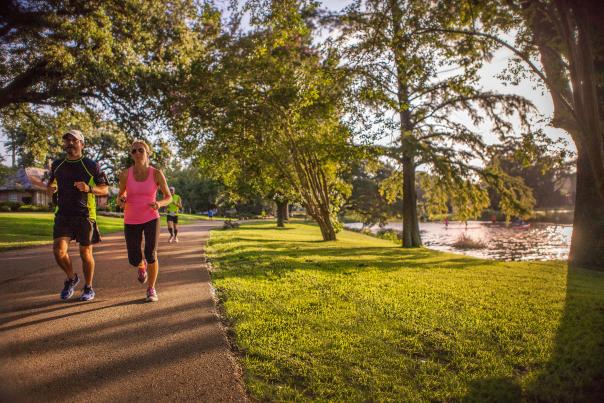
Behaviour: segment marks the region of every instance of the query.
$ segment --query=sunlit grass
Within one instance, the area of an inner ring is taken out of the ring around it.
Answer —
[[[52,243],[52,237],[54,218],[54,213],[0,213],[0,250],[4,250],[22,247],[41,245],[45,244]],[[102,216],[98,215],[97,220],[101,234],[123,231],[123,219],[119,218]]]
[[[52,243],[52,235],[54,219],[54,213],[0,213],[0,251],[5,250],[23,247],[42,245]],[[118,232],[123,232],[123,218],[103,216],[99,214],[97,217],[97,222],[102,235]],[[189,214],[179,214],[179,224],[185,225],[201,220],[208,220],[208,216]],[[162,216],[162,226],[166,227],[166,217]],[[215,217],[214,220],[220,220],[223,218]]]
[[[261,400],[412,401],[475,400],[479,401],[556,400],[582,400],[596,397],[603,391],[597,389],[604,372],[604,273],[578,269],[569,271],[563,262],[508,263],[483,260],[425,249],[405,250],[388,241],[349,232],[340,233],[336,242],[321,242],[318,227],[295,223],[284,229],[276,229],[273,223],[245,223],[239,230],[213,231],[209,251],[214,268],[213,281],[233,329],[245,375],[246,385],[254,398]]]
[[[179,213],[178,218],[179,216],[179,224],[188,224],[193,223],[197,221],[207,221],[211,219],[207,215],[195,214],[191,214]],[[217,221],[224,220],[224,217],[213,217],[212,220]],[[165,215],[162,215],[162,225],[166,223],[167,219]]]

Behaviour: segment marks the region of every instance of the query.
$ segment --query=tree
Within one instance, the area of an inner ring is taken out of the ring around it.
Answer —
[[[183,206],[186,211],[195,212],[206,211],[215,207],[217,198],[223,187],[214,180],[210,179],[208,175],[196,167],[192,166],[181,168],[172,167],[166,170],[166,175],[169,185],[175,187],[176,191],[182,198]]]
[[[506,117],[518,112],[524,131],[531,131],[530,123],[526,117],[532,107],[528,101],[518,96],[482,91],[477,84],[477,72],[489,48],[485,46],[477,46],[467,37],[434,31],[429,35],[421,31],[423,26],[447,26],[458,23],[460,16],[450,14],[442,2],[378,0],[371,0],[363,3],[357,2],[338,18],[341,33],[337,42],[356,79],[354,98],[364,105],[362,112],[373,116],[368,125],[383,127],[381,135],[397,132],[391,146],[383,147],[384,155],[396,161],[402,169],[403,195],[403,247],[421,247],[417,208],[416,171],[423,164],[433,176],[432,183],[457,200],[465,218],[476,215],[485,204],[486,197],[483,182],[498,189],[505,200],[517,194],[510,189],[516,184],[500,171],[485,165],[486,147],[481,134],[473,125],[464,124],[452,117],[455,112],[463,112],[477,125],[488,119],[492,124],[492,131],[502,138],[513,134],[513,126]],[[517,204],[509,200],[508,206],[512,207]]]
[[[5,147],[12,155],[12,167],[19,166],[27,167],[31,166],[44,167],[46,163],[49,152],[60,151],[54,144],[54,138],[48,138],[48,129],[50,125],[50,116],[47,114],[38,113],[26,105],[21,105],[17,107],[3,110],[0,115],[1,123],[8,140]]]
[[[395,168],[386,163],[369,159],[362,159],[353,165],[350,181],[352,185],[352,191],[344,208],[357,214],[362,218],[362,222],[364,226],[371,226],[377,224],[381,226],[385,225],[391,217],[400,216],[400,212],[402,208],[402,192],[398,190],[401,188],[399,181],[390,181],[396,175]],[[395,190],[389,187],[394,184]]]
[[[513,52],[515,62],[508,77],[513,83],[528,74],[536,78],[550,92],[554,106],[554,115],[550,125],[567,130],[577,148],[577,183],[573,229],[569,259],[570,264],[599,268],[604,268],[604,81],[601,72],[604,68],[604,29],[601,22],[604,17],[604,8],[598,0],[544,0],[488,1],[460,1],[449,3],[449,12],[455,14],[461,9],[472,9],[472,17],[463,29],[432,27],[424,32],[449,32],[473,38],[479,42],[495,44]],[[501,33],[517,30],[514,42],[505,41]],[[538,64],[537,57],[541,63],[542,69]]]
[[[173,126],[183,146],[209,156],[219,156],[225,160],[223,172],[242,172],[244,181],[268,194],[283,194],[293,191],[300,199],[308,212],[318,223],[324,240],[335,240],[338,227],[337,214],[348,188],[340,179],[347,155],[349,132],[340,122],[343,111],[341,102],[345,79],[344,72],[336,66],[338,61],[329,55],[323,58],[312,46],[311,28],[306,18],[314,9],[314,3],[292,1],[250,2],[246,5],[252,9],[252,31],[226,40],[218,61],[213,64],[195,63],[189,81],[175,92],[182,94],[192,94],[194,107],[179,103],[176,110],[186,110],[185,114],[175,115]],[[265,178],[276,178],[280,186],[272,186],[276,182]],[[196,143],[202,146],[195,150]],[[256,174],[245,175],[255,170]]]
[[[28,166],[47,167],[49,162],[63,154],[63,148],[62,135],[71,128],[76,128],[82,131],[85,137],[85,154],[99,163],[101,167],[108,176],[111,182],[116,183],[119,171],[126,166],[129,156],[128,149],[130,138],[112,122],[103,120],[99,114],[91,110],[84,112],[71,109],[60,109],[56,112],[47,112],[42,109],[23,104],[16,107],[5,108],[0,115],[1,121],[9,140],[8,148],[15,148],[19,166]]]
[[[207,29],[194,1],[190,0],[168,1],[164,0],[56,1],[44,0],[38,1],[8,0],[2,2],[0,16],[0,109],[23,104],[62,108],[76,105],[109,111],[116,122],[131,133],[139,135],[143,132],[154,128],[157,93],[167,86],[183,65],[190,63],[190,54],[203,48],[209,40],[213,40],[212,31]]]
[[[578,149],[575,213],[569,260],[571,264],[604,268],[604,79],[601,73],[604,68],[604,30],[602,26],[604,10],[600,2],[590,1],[557,0],[550,2],[531,1],[521,2],[517,11],[523,16],[529,35],[522,44],[539,51],[543,72],[540,76],[552,95],[554,110],[553,126],[565,129],[571,136]]]
[[[489,152],[490,160],[489,165],[498,165],[506,174],[522,179],[523,183],[530,188],[535,200],[536,207],[557,207],[568,203],[567,196],[560,191],[560,183],[565,179],[573,176],[572,170],[575,163],[574,154],[569,151],[564,143],[556,147],[557,141],[547,137],[542,133],[538,133],[535,138],[529,140],[512,138],[501,144],[491,146]],[[500,198],[495,192],[489,192],[493,208],[497,208]]]

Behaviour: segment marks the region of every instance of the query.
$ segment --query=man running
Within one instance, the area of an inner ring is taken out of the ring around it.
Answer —
[[[66,158],[57,160],[52,163],[47,192],[51,195],[57,191],[57,201],[53,232],[53,250],[56,262],[68,276],[60,295],[61,299],[66,300],[72,296],[75,288],[79,281],[78,275],[74,272],[68,250],[69,242],[75,239],[79,244],[79,250],[85,278],[85,285],[79,300],[86,301],[92,300],[96,296],[92,286],[95,264],[92,252],[92,244],[100,242],[100,236],[96,222],[96,205],[95,196],[108,195],[108,181],[106,176],[95,161],[83,156],[84,136],[79,130],[71,130],[63,135],[63,146],[66,153]]]
[[[177,236],[178,232],[177,226],[178,222],[178,213],[181,208],[182,210],[182,204],[181,197],[175,193],[175,188],[170,186],[170,191],[172,195],[172,201],[167,207],[167,221],[168,229],[170,234],[169,243],[175,242],[178,243],[179,241]]]

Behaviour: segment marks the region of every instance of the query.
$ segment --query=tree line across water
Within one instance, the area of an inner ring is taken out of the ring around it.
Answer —
[[[155,163],[187,173],[187,179],[212,180],[214,202],[240,204],[259,199],[275,201],[281,225],[288,204],[299,203],[318,224],[324,240],[336,240],[341,210],[351,207],[377,223],[394,210],[403,218],[403,247],[420,247],[419,215],[435,216],[453,211],[460,220],[476,217],[487,207],[495,207],[507,217],[530,215],[538,196],[527,177],[558,179],[576,169],[576,203],[570,259],[573,264],[604,268],[604,87],[602,71],[604,59],[603,9],[597,1],[546,0],[472,1],[356,0],[341,11],[326,10],[319,2],[306,0],[253,0],[231,3],[225,11],[211,3],[186,0],[31,2],[13,0],[0,12],[0,113],[9,153],[23,164],[44,165],[58,150],[61,131],[77,125],[90,139],[88,150],[112,174],[128,163],[125,151],[134,136],[155,140]],[[514,56],[498,79],[513,85],[528,77],[553,98],[554,116],[547,124],[567,131],[577,149],[576,157],[543,133],[540,112],[529,100],[517,95],[484,90],[479,83],[481,68],[503,47]]]

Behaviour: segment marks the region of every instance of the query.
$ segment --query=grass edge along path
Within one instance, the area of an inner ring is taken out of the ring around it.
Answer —
[[[564,401],[596,400],[604,395],[600,385],[604,377],[604,273],[580,269],[567,269],[565,262],[497,262],[438,252],[427,249],[405,250],[388,241],[346,231],[338,234],[338,242],[321,242],[318,227],[295,223],[282,230],[269,223],[245,223],[239,230],[212,230],[208,251],[213,266],[212,281],[235,336],[249,394],[257,400],[414,401],[508,401],[527,400]]]
[[[46,212],[37,212],[33,213],[0,213],[0,251],[5,251],[19,248],[43,245],[52,243],[52,236],[54,213]],[[97,214],[97,221],[101,236],[116,233],[123,232],[123,218],[119,217],[110,217]],[[179,214],[179,225],[185,225],[200,220],[208,220],[207,216],[188,214]],[[162,227],[167,227],[165,215],[162,215],[161,220]]]

